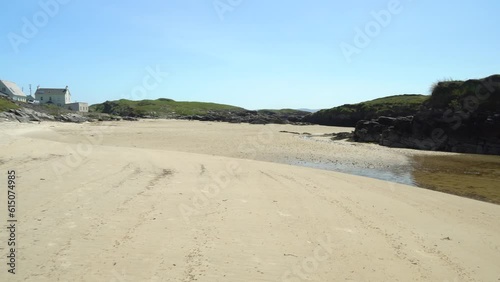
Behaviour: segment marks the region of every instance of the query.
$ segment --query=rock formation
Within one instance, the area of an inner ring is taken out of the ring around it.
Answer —
[[[359,121],[356,125],[353,139],[358,142],[376,142],[383,146],[429,150],[434,150],[465,153],[475,153],[500,155],[500,75],[495,75],[484,79],[463,81],[449,81],[437,83],[429,100],[424,103],[419,111],[413,116],[392,118],[388,117],[380,117],[376,119]]]

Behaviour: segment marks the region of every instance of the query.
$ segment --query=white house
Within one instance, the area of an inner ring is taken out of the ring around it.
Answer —
[[[80,102],[76,102],[72,103],[66,104],[67,108],[73,111],[86,112],[88,112],[89,108],[89,107],[88,103]]]
[[[67,85],[65,88],[43,88],[37,87],[34,97],[37,99],[34,101],[39,101],[40,104],[51,104],[66,108],[70,110],[81,112],[88,112],[89,107],[88,103],[81,102],[77,102],[71,103],[71,93]]]
[[[67,86],[64,88],[43,88],[37,87],[35,94],[36,99],[42,104],[53,104],[62,107],[67,104],[71,103],[71,94]]]
[[[5,80],[0,80],[0,94],[6,95],[10,97],[11,99],[15,101],[26,102],[26,96],[23,92],[15,83]]]

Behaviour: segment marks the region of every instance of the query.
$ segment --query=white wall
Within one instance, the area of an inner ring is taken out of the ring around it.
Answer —
[[[45,94],[41,94],[37,95],[38,98],[36,99],[40,100],[41,105],[42,104],[46,104],[50,101],[52,101],[53,104],[61,106],[64,106],[70,102],[70,97],[67,92],[67,94],[63,95]]]

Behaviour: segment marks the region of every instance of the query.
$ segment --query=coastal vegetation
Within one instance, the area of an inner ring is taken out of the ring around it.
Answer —
[[[354,127],[359,120],[367,120],[381,116],[386,116],[393,117],[414,115],[420,108],[423,103],[429,99],[429,96],[417,94],[404,94],[385,97],[355,104],[347,104],[329,109],[324,109],[306,116],[303,121],[321,125]]]
[[[103,103],[90,106],[90,112],[94,112],[110,114],[119,116],[142,117],[146,116],[157,117],[185,116],[196,115],[204,115],[210,112],[243,112],[245,109],[238,107],[222,104],[198,102],[182,102],[164,98],[153,100],[147,100],[135,101],[123,99],[115,101],[107,101]]]
[[[162,98],[155,100],[151,100],[133,101],[129,100],[107,101],[101,104],[92,105],[90,108],[90,115],[102,114],[106,114],[124,117],[145,118],[164,118],[185,119],[207,121],[220,121],[236,123],[242,122],[263,124],[272,123],[298,123],[309,112],[291,109],[279,109],[281,110],[268,109],[255,111],[247,110],[243,108],[229,105],[213,103],[175,101],[171,99]]]
[[[500,75],[493,75],[483,79],[471,79],[466,81],[454,80],[450,80],[440,81],[434,84],[431,89],[432,93],[426,104],[427,107],[452,109],[458,111],[467,111],[470,107],[470,112],[475,111],[492,111],[500,112]]]
[[[396,117],[379,116],[378,118],[366,119],[357,121],[353,140],[360,142],[375,142],[385,146],[429,150],[500,155],[500,75],[494,75],[486,78],[463,81],[450,80],[437,82],[432,88],[432,95],[424,102],[416,113],[410,116]]]
[[[12,100],[8,99],[9,98],[0,97],[0,112],[7,111],[11,109],[15,109],[19,108],[19,106],[15,104]]]

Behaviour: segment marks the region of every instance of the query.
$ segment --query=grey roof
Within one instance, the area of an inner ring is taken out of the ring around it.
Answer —
[[[13,82],[5,80],[0,80],[0,83],[4,85],[5,85],[5,87],[9,89],[12,93],[13,94],[17,96],[26,97],[26,96],[18,86]]]
[[[67,91],[68,93],[69,91],[69,89],[65,88],[38,88],[35,93],[35,96],[46,94],[57,95],[65,95]]]

